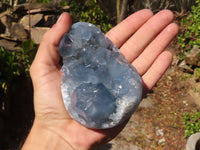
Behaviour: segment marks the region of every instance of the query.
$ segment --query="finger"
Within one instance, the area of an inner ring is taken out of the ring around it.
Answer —
[[[157,82],[162,76],[170,65],[172,60],[172,54],[168,51],[166,51],[162,53],[161,54],[152,65],[149,69],[142,77],[144,83],[148,91],[149,90],[157,83]]]
[[[173,23],[169,25],[150,43],[150,44],[141,54],[141,55],[136,58],[132,63],[132,64],[137,70],[140,75],[143,75],[148,69],[152,64],[154,61],[160,54],[166,48],[176,35],[178,32],[178,26],[175,24]]]
[[[121,47],[121,46],[134,32],[138,30],[138,28],[144,24],[153,14],[150,10],[145,9],[140,11],[139,11],[133,14],[128,17],[123,21],[115,27],[110,30],[106,35],[117,47]]]
[[[58,50],[58,46],[61,39],[64,34],[70,29],[71,23],[71,18],[69,14],[67,13],[63,13],[59,18],[56,24],[47,32],[45,34],[43,37],[39,48],[35,59],[37,62],[38,63],[45,65],[51,66],[55,65],[54,66],[58,64],[60,56]]]
[[[173,21],[174,16],[172,12],[168,10],[164,10],[162,11],[161,11],[149,19],[134,35],[120,48],[122,53],[126,58],[129,61],[127,62],[132,62],[135,58],[139,56],[140,54],[144,49],[157,35],[159,33],[169,24]]]

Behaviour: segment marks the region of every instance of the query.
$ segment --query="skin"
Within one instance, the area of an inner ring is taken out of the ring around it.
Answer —
[[[41,150],[46,149],[50,150],[56,149],[85,150],[92,149],[105,143],[114,138],[125,126],[127,122],[111,129],[101,130],[94,130],[86,128],[75,121],[69,116],[64,106],[61,94],[61,82],[62,74],[60,70],[59,61],[60,56],[58,50],[59,41],[66,32],[70,29],[71,23],[71,19],[69,13],[63,13],[55,25],[44,35],[33,63],[30,69],[30,72],[34,88],[34,97],[35,119],[31,130],[26,140],[22,149],[25,150],[39,149]],[[111,30],[106,34],[117,47],[120,48],[122,54],[126,57],[127,61],[133,65],[137,70],[142,78],[145,92],[152,88],[161,77],[172,62],[172,56],[170,52],[164,50],[176,35],[178,31],[178,28],[176,24],[172,23],[174,16],[169,10],[165,10],[161,11],[155,15],[149,10],[141,10],[131,15]]]

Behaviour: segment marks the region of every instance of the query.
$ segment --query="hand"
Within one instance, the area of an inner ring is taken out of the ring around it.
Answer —
[[[59,42],[61,38],[69,29],[71,25],[70,15],[64,12],[58,21],[44,36],[30,70],[31,77],[33,82],[34,90],[34,96],[35,118],[33,126],[29,135],[22,149],[63,149],[84,150],[93,148],[107,142],[113,138],[122,130],[126,123],[120,125],[112,129],[100,130],[94,130],[86,128],[75,121],[69,116],[64,106],[61,94],[61,88],[60,90],[62,74],[60,70],[59,61],[60,56],[58,50]],[[178,32],[177,24],[172,23],[173,19],[173,14],[167,10],[162,11],[153,16],[152,12],[148,10],[141,10],[130,16],[118,25],[109,31],[107,35],[116,46],[119,47],[122,53],[131,64],[136,67],[143,80],[144,86],[146,90],[151,89],[164,73],[171,63],[172,57],[171,53],[164,51],[165,49]]]

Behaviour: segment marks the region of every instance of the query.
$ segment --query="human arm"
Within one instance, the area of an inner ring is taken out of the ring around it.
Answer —
[[[61,38],[69,29],[71,25],[70,14],[64,13],[61,18],[44,36],[30,70],[34,88],[34,98],[35,118],[33,126],[27,139],[22,149],[62,149],[85,150],[93,148],[107,142],[113,138],[122,130],[126,123],[120,125],[111,129],[101,130],[94,130],[86,128],[75,121],[69,116],[63,104],[60,87],[61,83],[62,74],[60,70],[59,61],[60,56],[58,50],[59,42]],[[166,70],[170,64],[173,56],[168,52],[164,50],[176,34],[178,30],[176,25],[172,23],[173,19],[173,14],[167,10],[162,11],[153,16],[152,12],[148,10],[142,10],[130,16],[121,23],[109,31],[107,35],[116,46],[119,47],[122,53],[131,64],[136,67],[136,68],[143,80],[144,87],[147,91],[152,88]]]

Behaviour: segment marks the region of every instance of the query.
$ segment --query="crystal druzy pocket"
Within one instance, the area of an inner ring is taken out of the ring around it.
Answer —
[[[118,49],[112,43],[101,31],[100,29],[89,23],[79,22],[74,24],[73,24],[69,32],[65,34],[61,40],[59,47],[60,56],[61,54],[63,61],[62,71],[63,75],[61,89],[63,100],[66,108],[69,114],[72,118],[88,128],[99,129],[111,128],[118,125],[126,120],[131,116],[138,106],[141,100],[143,87],[141,78],[134,67],[127,62]]]

